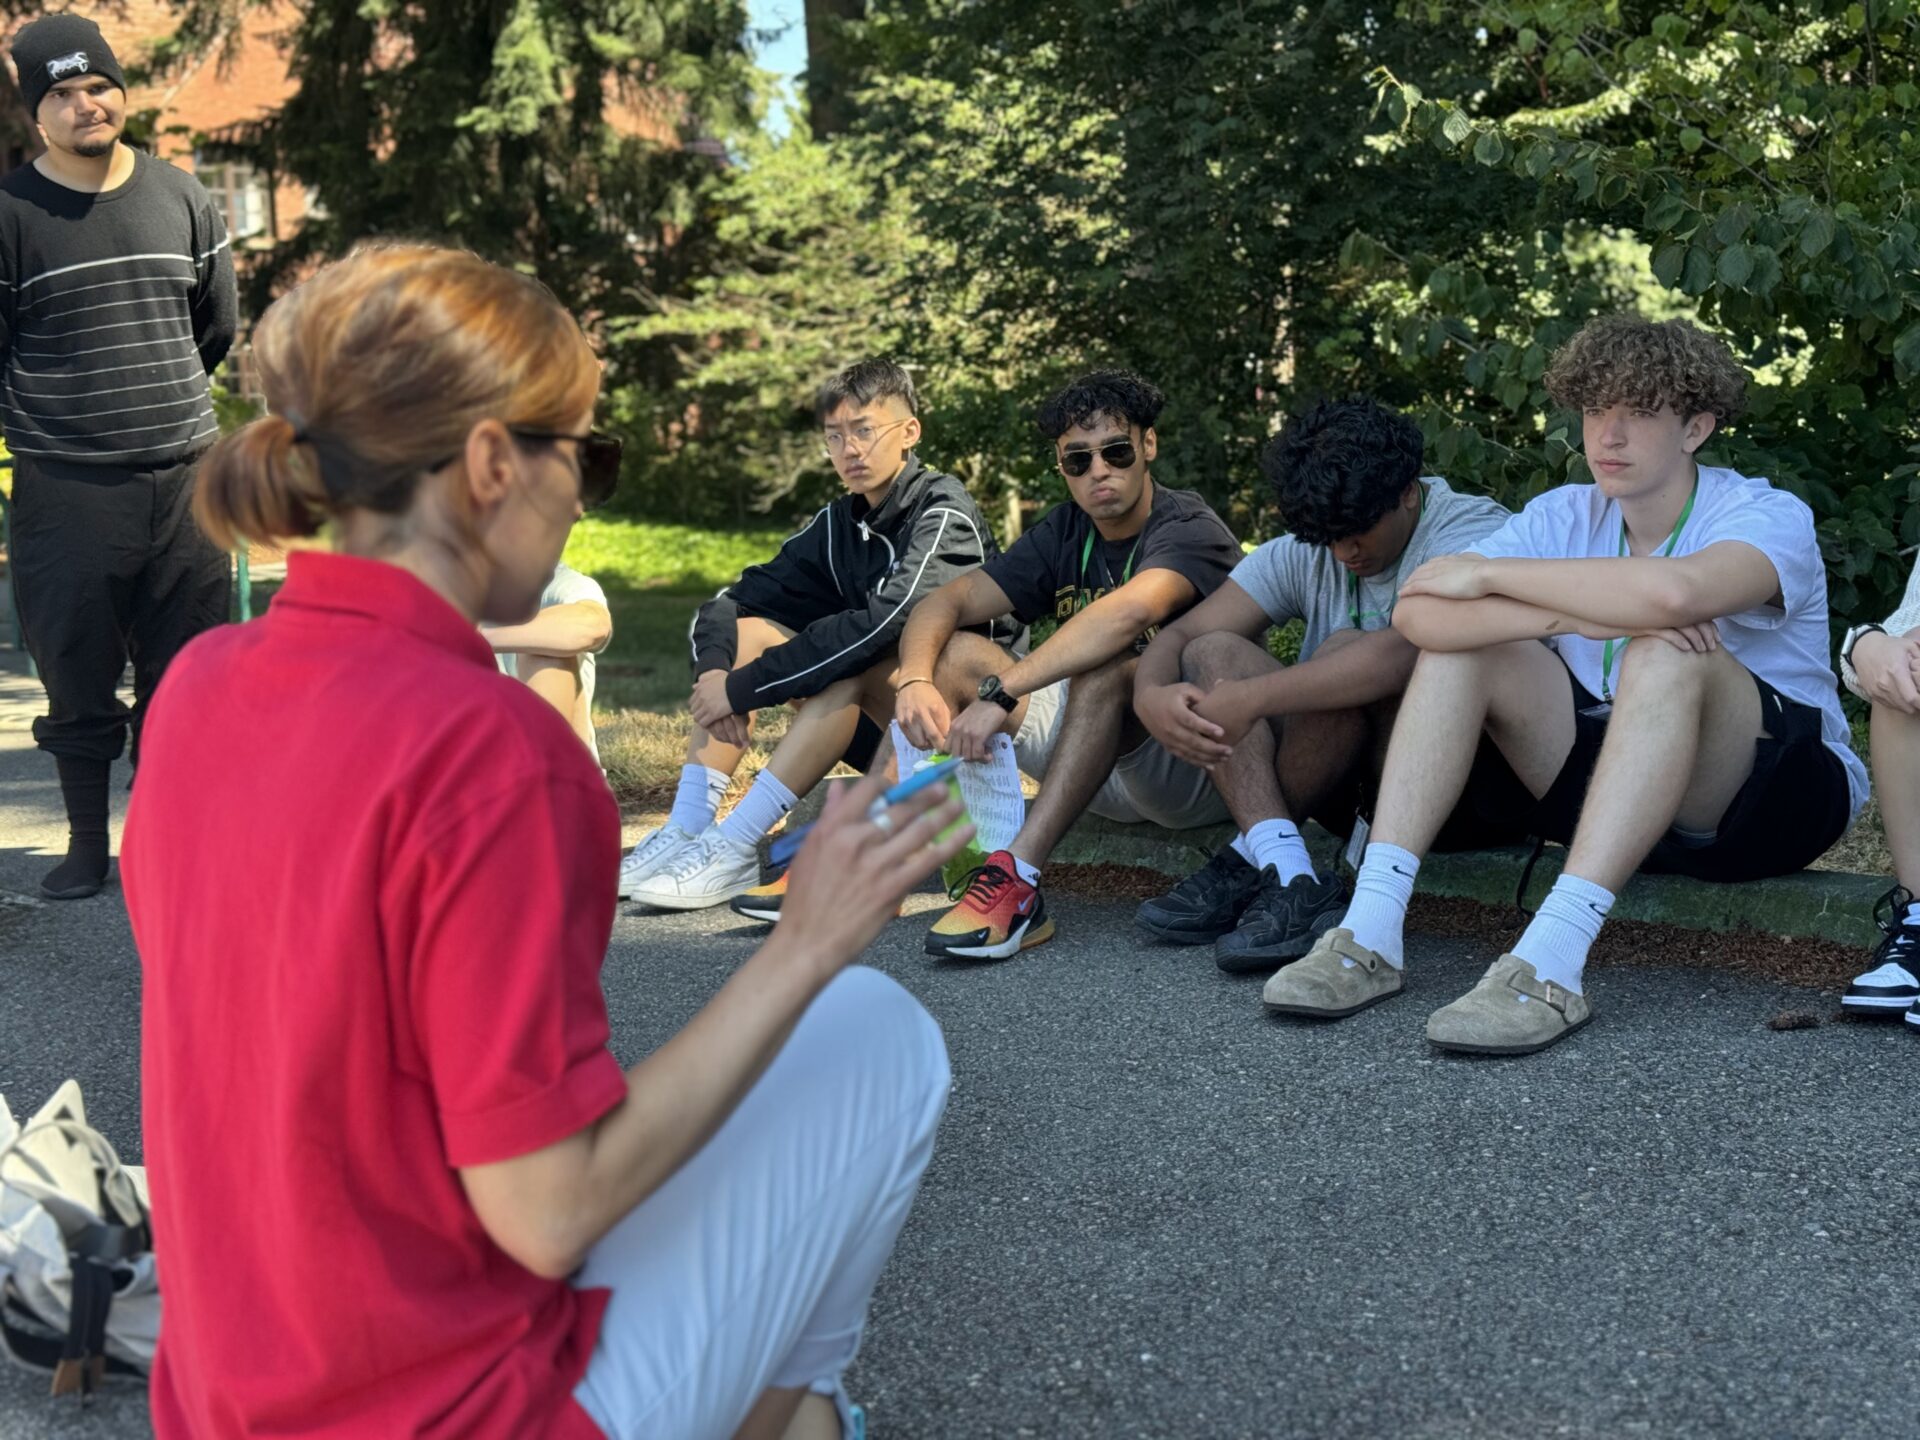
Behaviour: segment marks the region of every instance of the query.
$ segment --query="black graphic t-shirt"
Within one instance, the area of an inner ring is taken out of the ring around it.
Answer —
[[[1196,589],[1195,604],[1217,590],[1243,556],[1239,544],[1225,524],[1196,493],[1157,485],[1146,527],[1136,536],[1115,542],[1103,539],[1086,513],[1070,501],[1057,505],[1005,552],[986,561],[984,572],[1009,596],[1015,617],[1026,624],[1048,616],[1062,622],[1148,569],[1170,570],[1186,578]]]

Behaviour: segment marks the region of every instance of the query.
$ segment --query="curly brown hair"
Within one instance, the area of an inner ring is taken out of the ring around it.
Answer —
[[[1655,409],[1668,405],[1682,418],[1711,412],[1722,425],[1738,416],[1744,407],[1748,376],[1724,342],[1685,320],[1652,321],[1636,315],[1621,314],[1593,319],[1556,352],[1544,377],[1545,388],[1556,405],[1577,411],[1596,405],[1630,404]]]

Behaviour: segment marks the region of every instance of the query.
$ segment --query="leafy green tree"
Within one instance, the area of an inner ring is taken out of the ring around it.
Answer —
[[[835,486],[810,408],[816,384],[828,374],[870,354],[914,356],[913,313],[899,302],[929,251],[902,197],[884,198],[857,156],[839,155],[798,127],[782,140],[764,136],[748,141],[712,195],[713,265],[678,293],[653,297],[646,311],[613,321],[608,328],[616,343],[665,349],[671,356],[677,381],[670,388],[624,392],[631,428],[671,435],[648,479],[629,487],[628,502],[656,515],[739,524],[771,508],[785,516],[827,497]]]
[[[1880,614],[1900,592],[1920,530],[1920,429],[1908,397],[1920,370],[1920,241],[1910,200],[1919,188],[1920,12],[1910,0],[1803,0],[1789,4],[1694,0],[1668,6],[1551,0],[1494,6],[1416,7],[1417,18],[1483,34],[1494,86],[1432,93],[1385,68],[1376,74],[1396,150],[1520,180],[1526,203],[1488,226],[1493,247],[1544,264],[1540,251],[1566,235],[1628,237],[1647,259],[1649,302],[1692,312],[1723,333],[1758,372],[1751,414],[1721,447],[1726,456],[1795,490],[1814,507],[1830,567],[1835,618]],[[1398,363],[1418,369],[1439,355],[1516,417],[1545,408],[1538,382],[1545,344],[1596,307],[1554,292],[1554,316],[1528,334],[1513,322],[1529,308],[1518,294],[1483,293],[1471,257],[1415,252],[1363,234],[1351,238],[1346,256],[1358,274],[1393,279],[1414,296],[1389,339]],[[1585,467],[1566,446],[1570,417],[1508,452],[1499,470],[1524,491]]]

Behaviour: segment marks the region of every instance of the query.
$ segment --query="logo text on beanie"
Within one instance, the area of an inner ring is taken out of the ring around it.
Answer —
[[[82,51],[48,61],[47,70],[51,82],[57,82],[72,75],[88,73],[90,69],[89,57]]]

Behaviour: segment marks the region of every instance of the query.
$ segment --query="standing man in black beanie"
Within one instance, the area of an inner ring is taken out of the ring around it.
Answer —
[[[121,67],[94,22],[64,13],[26,24],[11,47],[20,91],[47,148],[41,157],[0,179],[0,422],[15,460],[11,566],[25,639],[49,693],[49,713],[34,723],[35,740],[55,758],[70,828],[68,856],[40,882],[49,899],[79,899],[98,893],[108,875],[108,774],[131,734],[136,764],[141,720],[167,665],[190,638],[228,618],[230,558],[201,535],[191,515],[193,463],[218,435],[208,380],[234,340],[237,316],[235,278],[224,222],[205,189],[188,174],[123,144],[127,99]],[[116,691],[129,657],[133,661],[135,702],[130,713]]]

